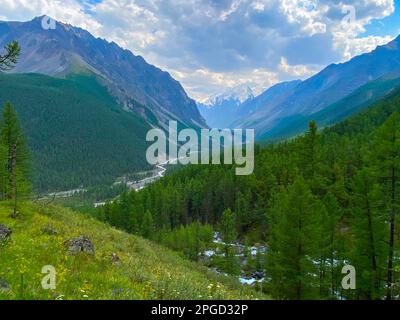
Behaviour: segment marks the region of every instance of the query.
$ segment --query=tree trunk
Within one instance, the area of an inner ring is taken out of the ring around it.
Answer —
[[[387,295],[386,299],[388,300],[392,300],[392,295],[393,275],[393,265],[394,247],[395,221],[395,217],[394,212],[391,212],[390,223],[390,230],[389,251],[388,263],[387,272]]]
[[[18,213],[17,210],[17,178],[16,167],[17,163],[16,154],[17,148],[16,144],[12,144],[11,159],[11,167],[10,176],[12,188],[12,198],[14,201],[13,208],[13,212],[11,216],[11,217],[16,218]]]
[[[371,210],[372,210],[368,199],[367,197],[367,202],[366,204],[367,208],[368,226],[369,238],[371,254],[371,265],[374,275],[373,274],[374,280],[373,278],[374,284],[374,289],[377,290],[379,286],[378,284],[377,271],[377,260],[375,246],[375,241],[374,237],[372,221]],[[376,291],[373,295],[371,292],[371,297],[375,298]]]
[[[302,238],[298,245],[297,252],[297,275],[300,277],[302,269],[300,265],[300,261],[299,260],[302,255],[303,249],[302,242]],[[298,300],[302,300],[303,296],[302,289],[303,285],[301,279],[301,278],[299,278],[296,288],[296,299]],[[300,219],[299,218],[298,225],[299,234],[301,234],[302,230],[302,220]]]
[[[395,226],[395,212],[396,190],[396,178],[395,169],[396,168],[392,167],[391,174],[391,194],[392,206],[390,214],[390,228],[389,251],[388,261],[387,274],[387,293],[386,300],[392,300],[392,296],[393,274],[393,266],[394,248]]]

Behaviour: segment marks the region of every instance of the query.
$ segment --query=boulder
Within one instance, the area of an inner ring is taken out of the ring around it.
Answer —
[[[119,257],[116,253],[112,253],[111,258],[112,263],[116,265],[120,265],[121,263],[121,261]]]
[[[86,253],[91,255],[95,255],[95,250],[94,246],[90,240],[86,237],[84,236],[80,236],[80,237],[72,239],[66,241],[67,248],[69,253],[72,254]]]
[[[265,276],[264,272],[259,270],[256,271],[252,273],[252,277],[258,280],[262,280]]]
[[[6,280],[2,278],[0,278],[0,292],[6,292],[10,291],[10,286]]]
[[[3,241],[9,240],[11,237],[12,232],[11,229],[4,225],[0,224],[0,242]]]
[[[58,233],[57,229],[56,229],[52,226],[48,225],[44,227],[43,226],[42,231],[43,233],[49,235],[57,235]]]

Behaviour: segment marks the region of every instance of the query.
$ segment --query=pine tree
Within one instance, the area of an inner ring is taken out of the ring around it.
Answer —
[[[29,193],[31,185],[29,181],[30,168],[29,153],[22,130],[19,123],[18,117],[14,109],[10,103],[5,103],[2,122],[0,127],[1,143],[6,149],[6,155],[7,163],[5,187],[5,199],[13,200],[13,211],[12,216],[16,218],[17,210],[18,198]]]

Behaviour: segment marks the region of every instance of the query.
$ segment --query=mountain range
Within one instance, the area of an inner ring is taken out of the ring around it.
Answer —
[[[153,127],[167,128],[168,120],[176,120],[181,127],[203,128],[207,126],[199,112],[194,101],[190,99],[179,82],[173,79],[170,74],[146,62],[141,56],[137,56],[114,43],[94,37],[87,31],[57,21],[55,29],[46,29],[42,27],[43,16],[27,22],[0,22],[0,47],[14,40],[18,41],[21,48],[21,53],[17,66],[8,73],[0,74],[0,106],[9,100],[17,111],[32,151],[34,173],[34,186],[37,191],[53,191],[107,184],[112,184],[116,178],[129,175],[150,168],[145,159],[146,147],[146,132]]]
[[[236,119],[236,112],[238,107],[244,103],[253,99],[255,96],[252,89],[247,85],[243,84],[232,88],[230,88],[221,94],[217,94],[213,95],[203,102],[197,103],[200,113],[206,119],[208,126],[215,128],[224,128]]]
[[[122,48],[115,43],[94,37],[88,31],[57,21],[54,29],[46,29],[42,28],[42,22],[45,17],[39,17],[27,22],[0,22],[0,47],[13,40],[17,40],[21,47],[21,54],[19,62],[13,72],[22,73],[39,73],[56,77],[63,77],[71,73],[90,73],[95,74],[99,82],[106,86],[108,91],[125,110],[130,110],[144,117],[146,121],[154,125],[165,127],[169,120],[177,120],[186,126],[195,127],[206,127],[204,120],[200,115],[196,107],[194,100],[190,99],[179,82],[173,79],[170,74],[146,62],[141,56],[137,56],[128,50]],[[143,106],[152,112],[155,116],[157,123],[153,123],[152,119],[146,116]]]
[[[355,57],[347,62],[338,64],[332,64],[310,78],[303,81],[298,80],[289,82],[284,82],[273,86],[255,98],[251,98],[230,110],[229,121],[224,123],[225,127],[236,128],[254,128],[259,139],[277,139],[289,137],[304,130],[308,121],[314,119],[321,120],[323,125],[332,124],[354,113],[371,104],[379,98],[389,93],[399,84],[400,70],[400,36],[388,44],[378,47],[371,52]],[[212,107],[215,111],[202,112],[209,124],[214,124],[218,108]],[[225,118],[227,113],[220,113],[220,117]]]
[[[244,84],[230,89],[198,104],[188,96],[182,86],[166,72],[149,64],[143,59],[111,42],[95,37],[85,30],[58,22],[55,29],[46,30],[42,26],[42,16],[27,22],[0,22],[0,47],[15,39],[20,43],[22,54],[12,74],[2,74],[0,80],[0,104],[10,100],[17,110],[32,150],[37,177],[35,186],[39,190],[56,190],[96,184],[109,183],[118,177],[149,168],[144,156],[146,147],[145,136],[150,127],[165,128],[169,120],[176,120],[183,127],[255,128],[257,139],[268,141],[289,138],[304,131],[309,120],[316,120],[320,126],[329,126],[362,110],[400,86],[400,37],[383,46],[378,47],[372,52],[358,56],[345,63],[331,65],[309,79],[278,83],[256,97],[250,87]]]

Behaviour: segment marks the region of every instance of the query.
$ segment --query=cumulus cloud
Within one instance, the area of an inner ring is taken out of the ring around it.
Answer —
[[[281,9],[290,24],[294,24],[300,27],[299,31],[304,33],[309,36],[321,33],[321,34],[326,33],[327,29],[327,24],[325,23],[323,18],[329,9],[329,6],[324,4],[318,4],[314,1],[305,0],[282,0],[281,5]]]
[[[99,22],[97,22],[95,18],[85,12],[83,4],[74,0],[0,0],[1,14],[3,20],[25,21],[30,20],[36,16],[47,15],[61,22],[66,22],[79,27],[90,30],[92,33],[97,34],[101,26]]]
[[[200,99],[242,83],[247,83],[257,91],[283,80],[308,77],[328,64],[349,59],[355,55],[372,50],[375,46],[391,41],[391,36],[364,35],[367,26],[371,21],[391,15],[395,9],[393,0],[203,0],[116,0],[88,1],[68,0],[64,1],[50,0],[0,0],[1,14],[5,19],[28,20],[38,14],[48,14],[62,21],[83,27],[96,35],[117,43],[143,56],[147,61],[167,70],[182,83],[191,96]]]
[[[279,70],[283,72],[283,73],[296,78],[303,78],[309,76],[310,76],[316,72],[317,71],[309,68],[311,67],[304,65],[290,65],[285,57],[281,57],[280,63],[279,66]]]
[[[193,92],[193,98],[199,101],[202,101],[209,97],[210,92],[215,92],[220,93],[222,89],[233,88],[239,85],[244,84],[250,86],[255,94],[260,94],[264,90],[279,81],[278,74],[274,72],[271,72],[265,69],[259,68],[261,69],[244,70],[239,72],[216,72],[206,69],[189,70],[179,71],[171,71],[174,78],[181,82],[186,84],[185,88],[191,92]]]
[[[392,40],[392,36],[376,36],[370,35],[362,37],[358,36],[366,31],[365,27],[374,19],[379,19],[391,15],[395,9],[393,0],[367,0],[363,2],[363,6],[359,5],[357,2],[351,5],[347,4],[342,4],[333,8],[333,10],[340,10],[344,15],[340,22],[332,26],[333,48],[338,52],[342,52],[342,60],[347,60],[357,55],[373,50],[377,46],[387,43]]]

